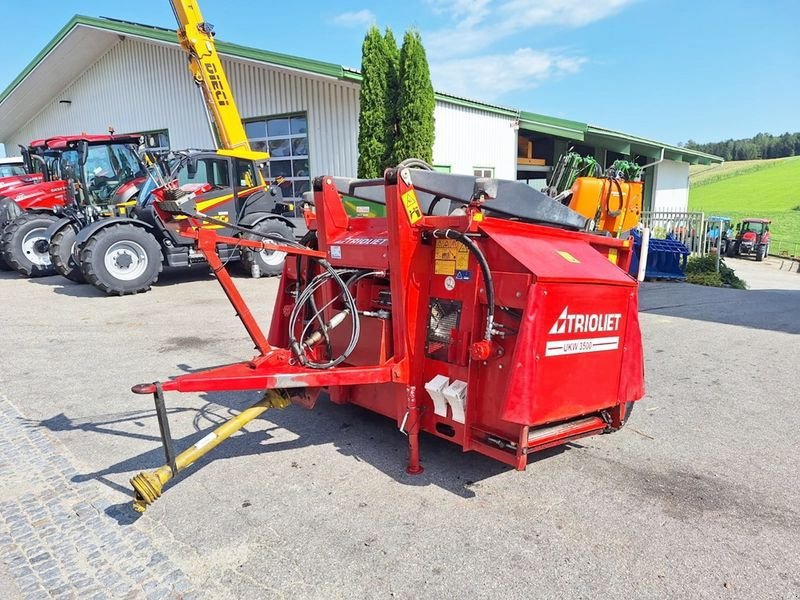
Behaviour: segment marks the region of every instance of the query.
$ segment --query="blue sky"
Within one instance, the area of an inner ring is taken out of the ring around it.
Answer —
[[[769,0],[759,3],[742,0],[408,0],[401,3],[348,0],[339,2],[301,1],[287,4],[249,0],[200,0],[205,19],[213,23],[220,38],[246,45],[358,67],[362,37],[370,23],[392,27],[399,39],[409,26],[422,32],[436,89],[539,113],[570,118],[672,143],[693,139],[699,142],[752,135],[760,131],[776,133],[800,130],[800,46],[796,30],[800,17],[799,0]],[[125,3],[78,0],[55,2],[3,2],[4,32],[1,40],[0,87],[4,88],[75,13],[112,17],[174,28],[174,18],[167,0],[139,0]]]

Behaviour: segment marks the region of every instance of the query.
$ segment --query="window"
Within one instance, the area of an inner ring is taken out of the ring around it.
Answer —
[[[126,179],[133,179],[134,177],[143,176],[144,174],[142,167],[134,151],[133,147],[126,145],[116,144],[108,147],[111,153],[112,160],[115,164],[119,173]]]
[[[7,177],[23,175],[25,174],[25,170],[22,166],[18,165],[10,164],[4,164],[0,166],[0,177]]]
[[[170,149],[169,133],[167,129],[141,133],[144,139],[145,147],[155,153],[167,153]]]
[[[258,151],[269,151],[270,159],[264,174],[271,180],[283,179],[279,184],[285,200],[294,200],[299,215],[299,201],[303,193],[310,190],[309,152],[308,147],[307,118],[305,114],[275,117],[268,117],[245,122],[245,129],[253,150]]]
[[[434,171],[446,173],[451,173],[451,166],[449,165],[433,165]]]
[[[256,176],[252,161],[237,160],[235,161],[236,171],[236,191],[241,191],[255,186],[257,181]]]
[[[218,189],[230,187],[230,182],[228,168],[228,161],[223,159],[214,159],[208,158],[195,161],[196,169],[193,175],[189,175],[188,162],[181,167],[178,173],[178,179],[179,185],[205,183],[210,183],[216,189]]]
[[[475,177],[488,178],[494,178],[494,167],[473,167],[473,174]]]

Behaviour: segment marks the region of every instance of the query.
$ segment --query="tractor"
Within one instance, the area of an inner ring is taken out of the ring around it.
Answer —
[[[14,189],[8,198],[16,204],[9,212],[9,221],[3,228],[0,238],[0,256],[10,268],[28,277],[39,277],[55,274],[58,270],[51,260],[49,249],[50,228],[59,222],[74,199],[84,207],[95,206],[100,214],[113,206],[132,201],[144,179],[144,171],[136,153],[139,135],[80,135],[54,137],[44,141],[45,149],[41,154],[43,159],[50,162],[50,177],[40,183]],[[72,248],[65,240],[65,247]]]
[[[755,218],[746,218],[736,225],[734,238],[728,241],[726,251],[726,256],[731,257],[735,257],[745,255],[753,255],[756,261],[763,261],[764,257],[768,254],[770,239],[769,225],[771,221],[767,219]]]
[[[154,165],[131,216],[117,216],[96,221],[76,233],[72,259],[79,265],[83,279],[108,295],[124,295],[145,292],[155,283],[163,267],[182,268],[205,262],[204,255],[193,247],[193,241],[181,236],[175,223],[166,223],[153,208],[150,190],[169,181],[193,189],[204,189],[198,197],[198,207],[214,221],[202,225],[225,234],[235,230],[245,239],[266,235],[292,240],[302,227],[296,220],[288,217],[294,207],[283,202],[279,187],[265,184],[258,162],[231,155],[222,150],[176,152],[167,169]],[[286,254],[265,249],[258,251],[240,248],[238,238],[220,244],[218,251],[226,262],[241,261],[246,272],[256,277],[280,275]],[[162,180],[161,173],[165,171],[169,174]]]

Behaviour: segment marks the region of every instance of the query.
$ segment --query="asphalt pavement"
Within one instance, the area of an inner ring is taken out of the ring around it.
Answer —
[[[131,395],[129,386],[253,356],[252,346],[219,287],[203,272],[167,275],[149,294],[115,299],[58,278],[26,280],[0,272],[0,585],[4,598],[439,598],[443,597],[800,599],[800,510],[797,391],[800,356],[800,276],[770,262],[730,261],[754,289],[746,291],[698,287],[679,283],[645,283],[640,291],[647,392],[624,429],[535,455],[523,473],[429,436],[422,436],[423,475],[405,475],[406,440],[391,421],[358,408],[321,403],[311,412],[296,408],[268,412],[179,477],[143,517],[131,512],[128,479],[138,471],[158,467],[164,462],[151,397]],[[196,442],[212,427],[258,398],[254,394],[167,394],[173,433],[180,448]],[[236,279],[257,317],[267,328],[277,281]]]

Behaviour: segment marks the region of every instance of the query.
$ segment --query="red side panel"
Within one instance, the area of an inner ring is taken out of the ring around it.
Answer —
[[[627,324],[624,341],[619,390],[619,397],[622,402],[629,402],[641,399],[645,394],[644,379],[644,365],[643,348],[638,317],[638,289],[632,293],[632,298],[628,305]]]

